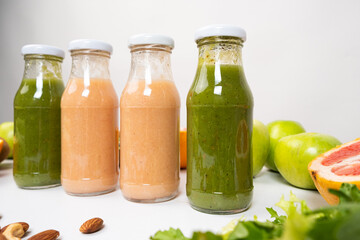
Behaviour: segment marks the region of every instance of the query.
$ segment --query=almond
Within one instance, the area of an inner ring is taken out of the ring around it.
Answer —
[[[29,238],[28,240],[55,240],[59,237],[60,233],[58,231],[54,230],[47,230],[42,232],[41,232]]]
[[[28,224],[25,222],[15,222],[21,224],[23,228],[24,233],[28,231],[27,230],[29,229],[29,224]],[[1,229],[0,233],[4,233],[6,229],[9,225],[12,225],[10,224],[2,228]]]
[[[92,218],[83,223],[80,228],[80,232],[87,234],[88,233],[92,233],[97,231],[101,229],[103,225],[103,220],[100,218]]]
[[[0,240],[7,240],[5,236],[1,233],[0,234]]]

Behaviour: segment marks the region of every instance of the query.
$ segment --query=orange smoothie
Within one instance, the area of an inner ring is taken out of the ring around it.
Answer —
[[[67,87],[64,92],[61,103],[61,140],[62,150],[61,179],[62,185],[67,193],[75,195],[90,195],[103,193],[111,191],[115,189],[117,185],[119,173],[118,150],[118,137],[119,133],[118,124],[118,111],[119,105],[117,95],[110,80],[93,78],[86,81],[84,79],[74,78],[69,80]]]
[[[141,79],[140,81],[129,81],[126,86],[122,94],[120,104],[121,113],[120,124],[121,129],[120,154],[120,187],[125,198],[134,201],[146,202],[147,200],[151,202],[176,196],[179,183],[179,130],[180,100],[178,92],[175,85],[172,81],[162,80],[153,80],[150,84]]]

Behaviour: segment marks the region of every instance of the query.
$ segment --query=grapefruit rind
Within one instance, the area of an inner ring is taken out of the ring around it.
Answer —
[[[338,146],[320,155],[313,160],[309,163],[308,168],[310,175],[315,185],[319,192],[322,196],[329,204],[334,205],[338,203],[339,201],[338,197],[330,193],[329,194],[329,189],[340,189],[341,184],[345,182],[347,183],[354,184],[360,189],[360,176],[359,172],[360,164],[360,138],[359,138],[352,141]],[[355,154],[339,153],[341,151],[345,151],[355,145],[359,154]],[[338,160],[333,157],[331,161],[326,161],[329,156],[338,155]]]

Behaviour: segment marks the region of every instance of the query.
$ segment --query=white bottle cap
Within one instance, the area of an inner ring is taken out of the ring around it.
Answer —
[[[241,39],[245,42],[246,40],[246,34],[245,30],[239,27],[231,25],[219,24],[215,25],[211,25],[203,27],[199,29],[195,32],[195,41],[206,37],[217,36],[228,36],[237,37]]]
[[[22,55],[35,54],[47,55],[56,56],[62,58],[64,58],[65,54],[65,52],[61,49],[57,47],[47,45],[35,44],[30,44],[22,47],[21,51]]]
[[[170,47],[172,50],[174,47],[174,40],[170,37],[165,35],[155,34],[137,34],[139,35],[134,35],[129,38],[128,42],[128,46],[131,47],[136,45],[153,44],[165,45]]]
[[[74,40],[69,43],[68,51],[77,50],[89,49],[105,51],[110,53],[111,54],[113,50],[113,46],[108,43],[102,41],[90,39],[77,39],[79,40]]]

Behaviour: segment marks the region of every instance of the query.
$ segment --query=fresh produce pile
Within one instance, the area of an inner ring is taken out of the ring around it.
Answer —
[[[311,161],[319,155],[341,144],[341,142],[335,138],[329,135],[317,133],[306,132],[302,125],[298,122],[285,120],[278,120],[268,124],[266,129],[255,121],[254,123],[253,136],[253,154],[254,176],[260,172],[263,165],[267,166],[271,171],[279,172],[288,183],[297,187],[307,189],[315,189],[315,186],[308,171],[308,166]],[[265,139],[267,135],[269,139],[267,144]],[[264,139],[260,140],[260,135]],[[262,134],[259,134],[261,128]],[[265,132],[267,129],[268,133]]]
[[[264,164],[272,171],[279,172],[286,181],[294,186],[305,189],[317,189],[326,201],[332,205],[336,204],[340,201],[336,195],[329,194],[329,189],[334,189],[338,190],[343,183],[347,183],[354,184],[360,187],[360,138],[343,144],[337,139],[329,135],[317,133],[306,132],[302,125],[297,122],[280,120],[269,123],[266,128],[261,122],[255,120],[253,130],[253,154],[254,176],[260,172]],[[266,161],[263,156],[267,156]],[[268,150],[267,154],[263,152]]]
[[[284,211],[287,215],[280,215],[272,208],[266,208],[271,216],[271,220],[263,221],[258,221],[255,216],[253,220],[249,221],[239,220],[235,222],[234,221],[224,228],[222,233],[204,232],[194,232],[191,238],[185,237],[181,230],[171,228],[166,231],[159,231],[150,238],[152,240],[271,240],[275,239],[280,240],[317,240],[321,239],[332,240],[353,240],[360,239],[360,228],[357,223],[360,219],[360,190],[354,185],[344,183],[339,190],[331,190],[331,193],[337,195],[340,199],[339,205],[313,210],[309,209],[304,200],[297,199],[296,196],[290,193],[290,198],[287,202],[283,196],[276,205]]]

